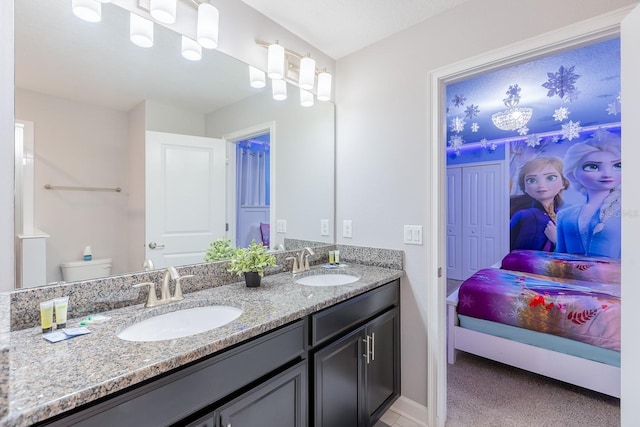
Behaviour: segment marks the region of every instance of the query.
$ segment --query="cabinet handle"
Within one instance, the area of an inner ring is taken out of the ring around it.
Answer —
[[[372,332],[371,335],[371,361],[374,361],[375,359],[375,333]]]
[[[365,339],[362,340],[366,345],[365,353],[361,356],[365,357],[367,365],[368,364],[370,364],[370,337],[367,335]]]

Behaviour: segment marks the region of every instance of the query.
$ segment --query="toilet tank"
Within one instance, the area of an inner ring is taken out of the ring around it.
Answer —
[[[111,258],[106,258],[102,259],[97,259],[89,261],[76,261],[64,263],[61,264],[62,275],[65,282],[69,282],[93,279],[108,276],[111,274],[112,260]]]

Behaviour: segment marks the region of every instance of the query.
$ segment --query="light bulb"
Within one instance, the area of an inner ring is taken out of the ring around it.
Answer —
[[[219,16],[218,9],[209,3],[202,3],[198,6],[197,25],[197,42],[203,47],[209,49],[213,49],[217,48],[218,44]]]
[[[266,86],[266,79],[265,72],[259,69],[249,65],[250,86],[254,88],[262,88]]]
[[[176,20],[177,6],[177,0],[150,0],[150,13],[153,18],[162,23],[169,24],[174,24]]]
[[[94,23],[101,21],[101,3],[96,0],[72,0],[72,10],[75,15],[81,19],[85,20],[85,21]]]
[[[314,86],[315,78],[315,67],[316,63],[314,59],[310,57],[303,57],[300,61],[299,83],[299,87],[306,90],[312,90]]]
[[[145,18],[130,12],[130,40],[138,46],[145,48],[153,46],[154,38],[154,31],[153,22]]]
[[[285,52],[284,47],[276,43],[268,46],[268,62],[267,73],[270,78],[273,79],[279,80],[284,78],[284,66]]]
[[[202,47],[196,41],[185,36],[182,36],[182,56],[186,59],[192,61],[199,61],[202,57]]]

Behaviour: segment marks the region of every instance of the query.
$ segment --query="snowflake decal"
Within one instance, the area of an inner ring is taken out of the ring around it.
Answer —
[[[454,150],[459,151],[463,143],[463,140],[461,136],[457,135],[453,136],[452,136],[449,142],[449,146],[453,148]]]
[[[570,121],[567,123],[562,125],[562,138],[570,141],[574,138],[580,137],[579,134],[582,129],[579,121],[577,122]]]
[[[463,118],[459,117],[454,117],[451,121],[450,128],[452,132],[461,132],[463,131],[466,124],[466,122]]]
[[[475,302],[471,296],[467,294],[463,294],[461,297],[459,302],[462,306],[463,307],[468,308],[472,307],[472,306]]]
[[[574,73],[575,66],[567,68],[561,65],[557,73],[549,72],[547,73],[548,81],[541,85],[545,88],[548,89],[547,96],[552,97],[557,94],[561,99],[570,98],[577,90],[575,84],[580,75]]]
[[[474,132],[478,132],[480,126],[479,125],[477,122],[473,122],[475,123],[472,123],[471,127],[471,131]]]
[[[478,115],[479,111],[479,107],[472,104],[466,108],[465,111],[465,117],[472,119]]]
[[[554,135],[551,139],[553,143],[559,144],[561,141],[561,139],[559,135]]]
[[[529,132],[529,128],[526,126],[521,127],[523,128],[518,129],[518,133],[523,136],[527,134]]]
[[[616,115],[620,113],[621,111],[621,104],[620,102],[617,98],[615,101],[609,104],[606,110],[609,116],[610,115]]]
[[[494,151],[497,149],[497,143],[493,142],[495,143],[491,143],[489,147],[489,151],[493,152]]]
[[[480,140],[480,144],[481,148],[486,148],[488,142],[486,138],[483,138]]]
[[[570,111],[565,107],[560,107],[554,111],[554,113],[553,117],[555,121],[559,121],[561,122],[567,119],[570,113]]]
[[[467,98],[462,95],[455,95],[452,101],[452,103],[455,107],[459,107],[463,105],[467,99]]]
[[[540,143],[541,138],[534,134],[532,134],[527,137],[527,146],[534,148],[535,147],[541,144]]]

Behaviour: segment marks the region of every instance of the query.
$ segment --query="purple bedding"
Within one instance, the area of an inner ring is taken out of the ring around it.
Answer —
[[[514,250],[503,258],[501,268],[508,270],[523,272],[568,279],[574,279],[593,282],[612,283],[620,284],[620,260],[616,259],[600,257],[589,257],[563,253],[526,250]]]
[[[459,290],[457,310],[459,314],[552,334],[620,352],[620,284],[603,283],[547,277],[526,273],[492,268],[480,270],[462,284]]]

